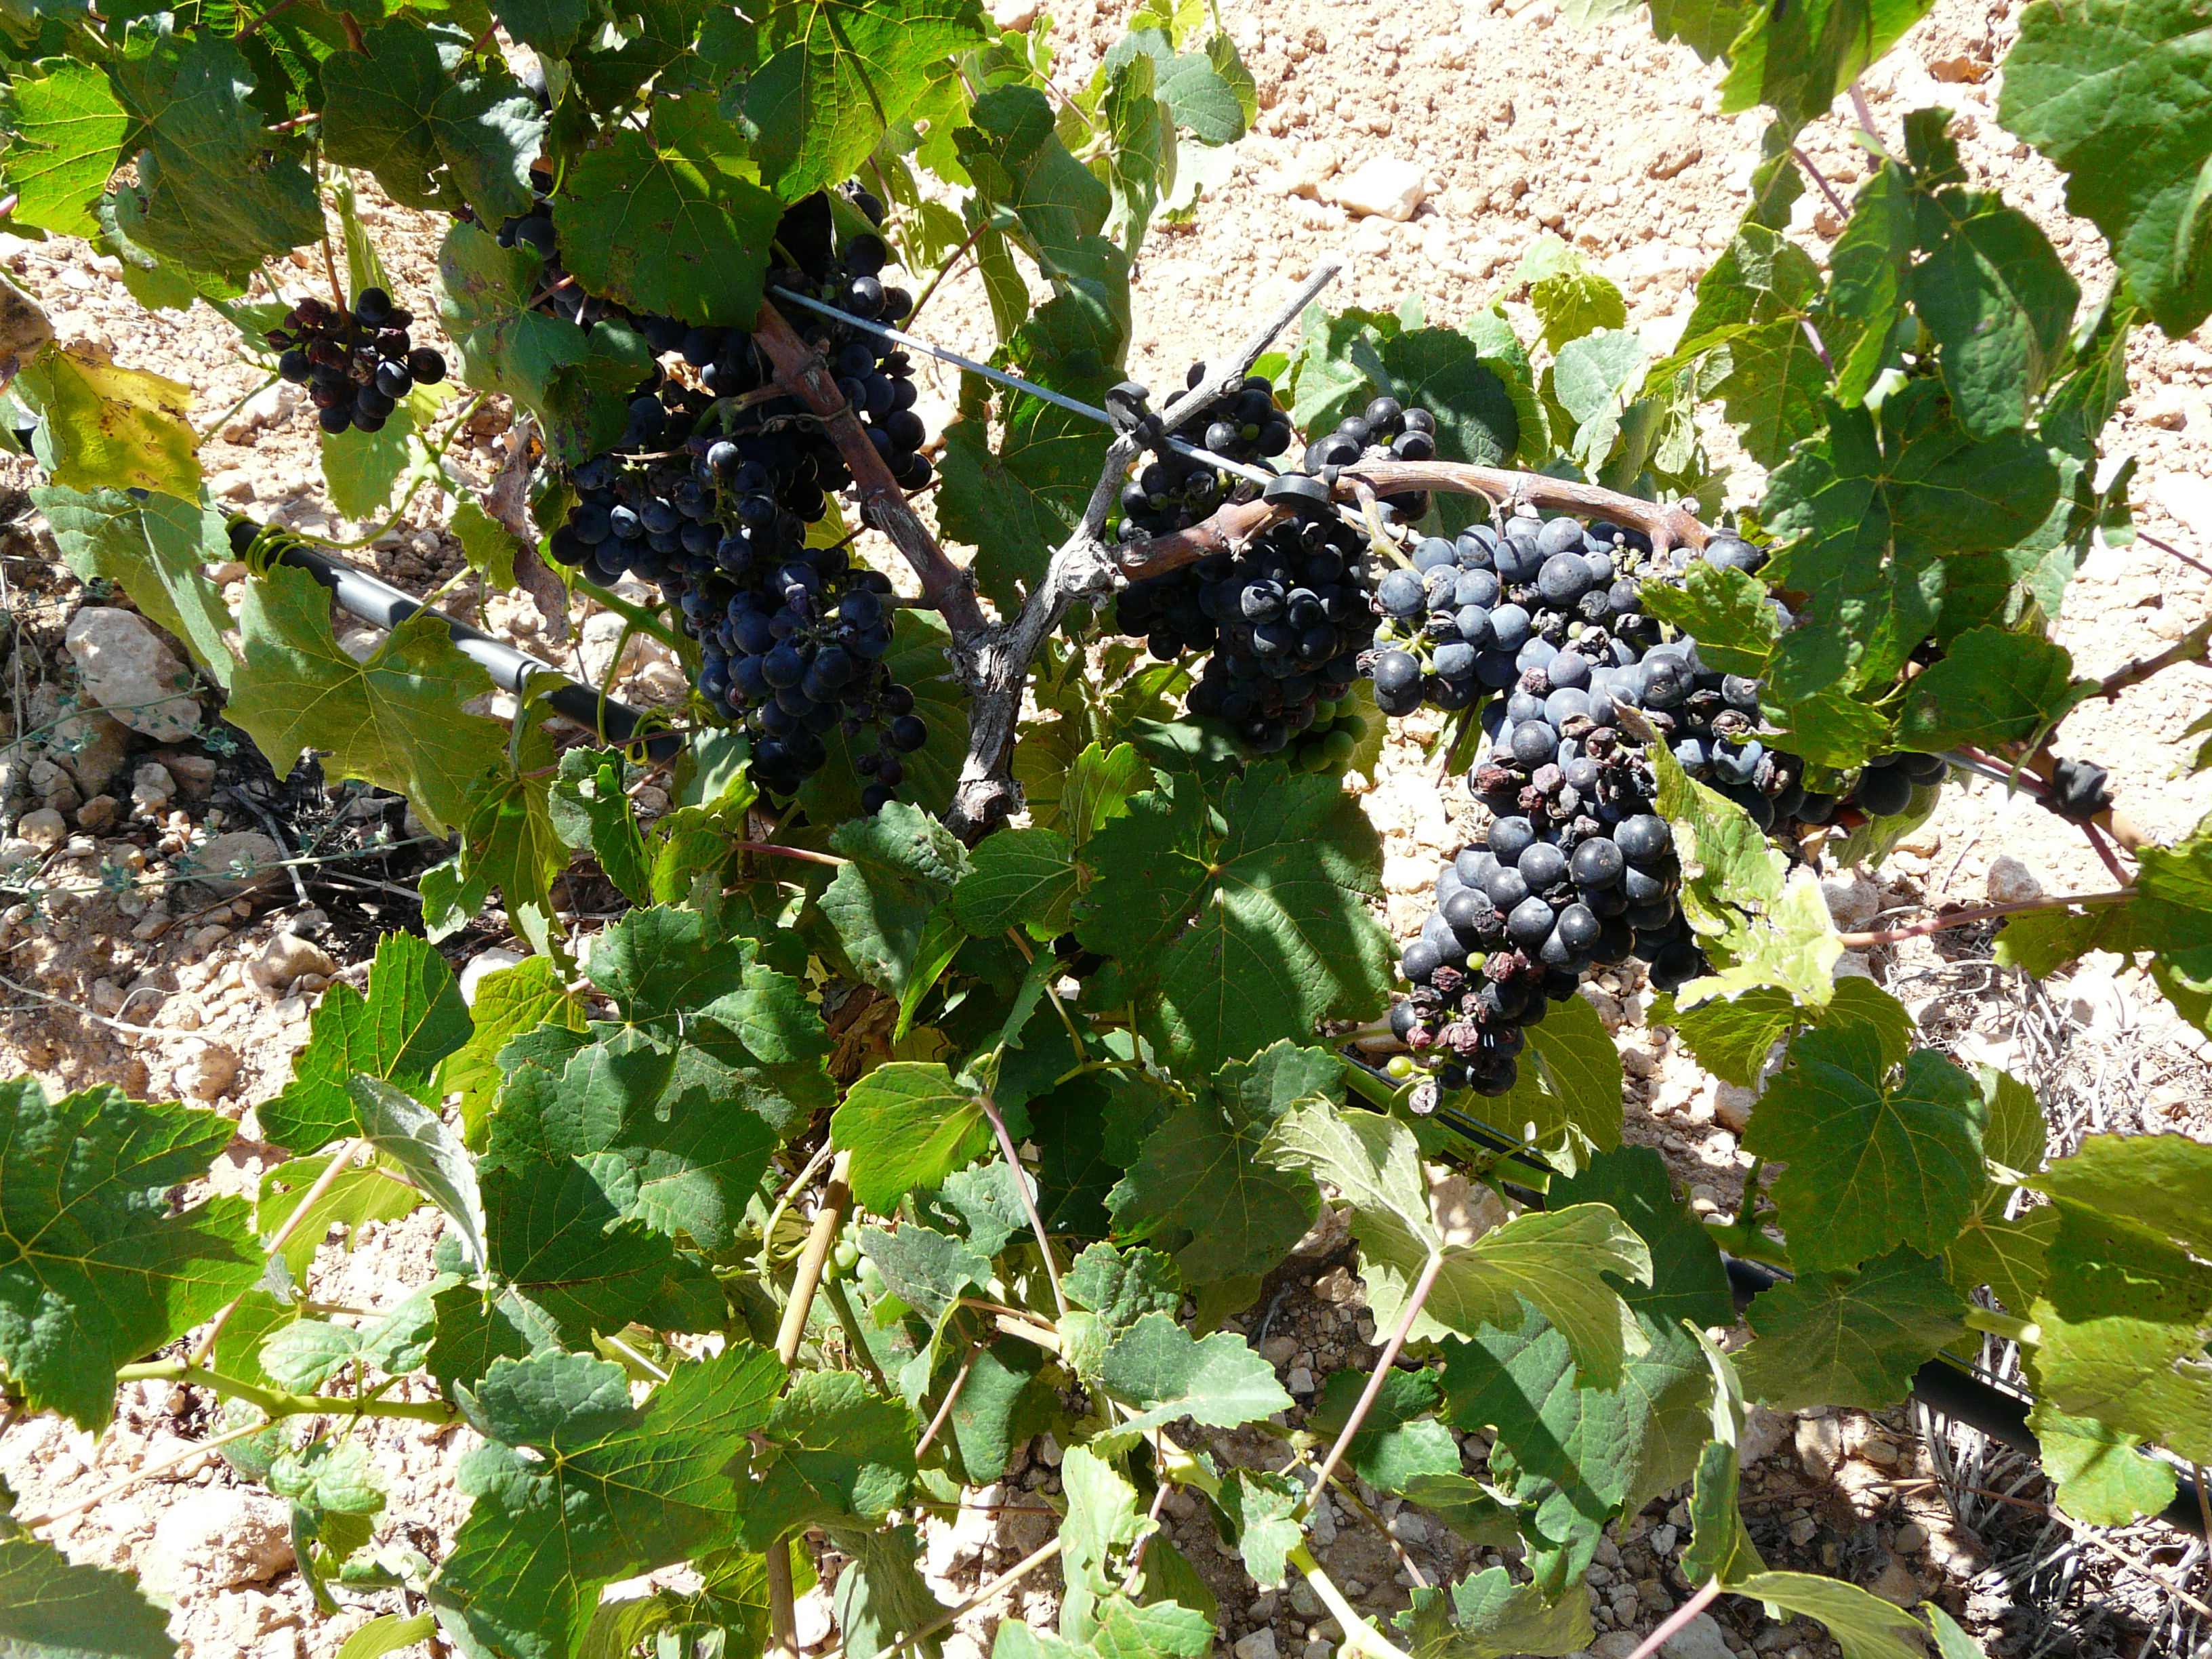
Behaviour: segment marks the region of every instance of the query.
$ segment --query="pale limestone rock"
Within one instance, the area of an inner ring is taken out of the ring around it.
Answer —
[[[139,1567],[141,1585],[155,1597],[169,1598],[189,1590],[209,1591],[268,1580],[294,1560],[287,1504],[266,1493],[238,1488],[211,1487],[162,1510]]]
[[[149,623],[135,613],[112,607],[85,607],[71,619],[65,634],[65,646],[77,666],[85,694],[133,729],[161,741],[177,741],[190,734],[198,725],[200,712],[196,698],[179,692],[191,684],[190,671]]]

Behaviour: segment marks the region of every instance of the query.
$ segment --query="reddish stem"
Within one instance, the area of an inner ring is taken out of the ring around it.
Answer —
[[[921,580],[925,594],[945,621],[957,644],[965,650],[984,634],[988,626],[971,577],[947,557],[915,513],[841,392],[828,364],[805,343],[771,303],[762,301],[752,337],[773,362],[778,380],[822,422],[854,478],[861,497],[864,518],[891,539]]]
[[[1840,934],[1840,939],[1846,949],[1857,950],[1927,936],[1947,930],[2014,915],[2041,913],[2072,908],[2124,902],[2136,896],[2130,891],[2121,891],[2063,896],[2017,902],[1974,907],[1953,911],[1901,928]]]

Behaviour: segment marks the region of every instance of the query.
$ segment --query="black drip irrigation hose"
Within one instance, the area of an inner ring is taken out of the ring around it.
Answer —
[[[683,734],[665,730],[636,738],[646,714],[563,674],[556,669],[439,611],[433,611],[461,653],[484,668],[499,688],[520,696],[526,683],[538,684],[549,676],[560,684],[544,697],[548,705],[562,716],[616,745],[638,744],[653,761],[671,761],[685,745]],[[331,592],[335,604],[357,619],[389,631],[427,608],[399,589],[344,561],[289,538],[270,555],[274,562],[305,571]]]
[[[1993,1380],[1977,1370],[1939,1356],[1923,1364],[1914,1376],[1911,1392],[1926,1408],[1972,1428],[2041,1463],[2041,1446],[2027,1423],[2033,1396]],[[1507,1161],[1547,1174],[1549,1169],[1522,1148],[1518,1139],[1453,1108],[1439,1107],[1431,1116],[1473,1144],[1507,1154]],[[1735,1308],[1740,1314],[1759,1293],[1790,1278],[1777,1268],[1722,1253]],[[2208,1535],[2196,1482],[2189,1473],[2175,1468],[2177,1496],[2158,1518],[2200,1539]],[[1518,1183],[1498,1182],[1501,1190],[1527,1208],[1544,1208],[1544,1194]],[[1388,1081],[1387,1074],[1356,1054],[1343,1054],[1371,1073]]]

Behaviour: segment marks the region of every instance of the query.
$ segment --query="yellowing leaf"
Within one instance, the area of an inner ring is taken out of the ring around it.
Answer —
[[[145,371],[118,367],[94,346],[49,343],[22,373],[16,385],[44,417],[40,441],[53,483],[75,489],[141,489],[191,500],[198,495],[202,475],[196,453],[198,440],[187,418],[194,394],[188,386]]]
[[[453,647],[443,622],[427,611],[403,622],[365,662],[357,662],[337,645],[323,589],[307,572],[280,566],[249,585],[241,616],[246,660],[236,674],[228,717],[251,734],[282,778],[308,748],[325,754],[331,775],[356,778],[407,794],[425,823],[441,833],[460,817],[468,785],[503,756],[505,729],[496,721],[463,712],[462,704],[492,688],[489,676]]]

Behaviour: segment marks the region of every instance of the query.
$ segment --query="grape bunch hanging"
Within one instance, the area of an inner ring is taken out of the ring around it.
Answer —
[[[1861,769],[1838,795],[1808,794],[1803,761],[1769,746],[1761,732],[1759,683],[1711,669],[1690,637],[1668,638],[1639,602],[1644,580],[1680,580],[1682,568],[1657,556],[1641,532],[1560,516],[1544,523],[1524,514],[1448,541],[1431,538],[1376,587],[1383,619],[1369,665],[1385,713],[1465,708],[1482,698],[1482,745],[1467,782],[1491,817],[1486,836],[1443,866],[1433,908],[1400,957],[1411,994],[1393,1009],[1392,1028],[1415,1054],[1433,1060],[1438,1086],[1498,1095],[1513,1086],[1524,1032],[1590,968],[1641,958],[1655,987],[1670,991],[1709,969],[1679,908],[1680,873],[1667,823],[1657,814],[1649,743],[1663,741],[1686,774],[1741,806],[1762,830],[1898,812],[1908,805],[1914,783],[1939,781],[1947,769],[1938,756],[1887,755]],[[1739,537],[1717,535],[1694,557],[1754,573],[1765,555]]]
[[[264,338],[280,354],[278,373],[283,380],[306,388],[323,432],[335,435],[351,428],[372,434],[381,429],[398,403],[417,386],[441,383],[448,370],[443,356],[433,348],[413,346],[410,331],[414,319],[381,288],[366,287],[355,295],[351,309],[334,307],[312,296],[301,301]]]
[[[1224,721],[1247,751],[1265,755],[1289,750],[1292,763],[1308,770],[1342,770],[1356,751],[1367,724],[1350,696],[1376,628],[1367,582],[1366,539],[1358,529],[1334,519],[1306,516],[1274,525],[1237,550],[1131,584],[1117,600],[1115,631],[1146,640],[1154,657],[1171,663],[1188,654],[1210,653],[1185,700],[1186,714]],[[1254,483],[1164,447],[1123,489],[1119,536],[1125,543],[1188,528],[1228,501],[1251,499]],[[1261,466],[1291,450],[1296,435],[1266,376],[1252,376],[1179,421],[1175,432],[1231,460]],[[1350,463],[1379,447],[1397,459],[1428,459],[1435,454],[1433,416],[1382,396],[1303,454],[1302,471]],[[1425,497],[1391,497],[1397,512],[1425,506]],[[1194,364],[1187,384],[1200,385],[1205,366]]]
[[[655,583],[702,649],[696,690],[707,709],[748,738],[753,779],[772,794],[787,799],[830,760],[833,732],[845,740],[869,813],[893,798],[928,734],[910,689],[896,682],[884,661],[893,645],[894,588],[887,577],[855,562],[846,545],[809,534],[851,474],[819,421],[776,386],[771,363],[746,331],[625,313],[664,361],[633,391],[622,441],[573,470],[576,501],[547,544],[552,556],[605,586],[629,575]],[[895,477],[911,490],[931,477],[908,357],[848,323],[811,325],[803,337],[837,369],[840,386]],[[890,254],[880,236],[862,234],[836,249],[829,201],[817,195],[787,212],[775,240],[799,264],[770,272],[769,283],[817,294],[856,315],[896,322],[913,308],[909,295],[880,280]],[[544,255],[551,287],[566,293],[574,281],[558,268],[550,218],[524,216],[501,234]],[[878,223],[881,204],[861,192],[855,204]],[[589,296],[573,301],[580,326],[596,311]]]

